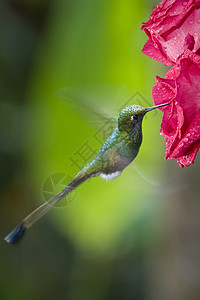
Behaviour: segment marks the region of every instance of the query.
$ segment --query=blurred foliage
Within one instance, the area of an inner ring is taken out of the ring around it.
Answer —
[[[2,237],[22,218],[43,201],[44,189],[61,189],[62,174],[64,174],[64,184],[79,171],[79,167],[72,163],[72,158],[81,166],[99,150],[101,143],[95,138],[102,125],[95,128],[88,125],[83,116],[55,94],[57,90],[66,86],[85,87],[86,97],[94,106],[109,109],[117,116],[121,107],[127,102],[131,95],[136,94],[131,103],[152,106],[151,91],[156,75],[162,76],[165,71],[159,64],[142,55],[141,51],[146,39],[144,33],[140,31],[141,22],[147,20],[150,12],[155,4],[153,1],[111,0],[79,0],[75,1],[23,0],[0,0],[0,87],[1,91],[0,114],[0,158],[1,216],[0,220]],[[164,140],[159,134],[161,111],[146,116],[143,125],[144,140],[139,156],[132,165],[127,168],[119,178],[107,183],[99,178],[94,178],[79,187],[70,206],[65,200],[28,233],[23,242],[15,247],[6,245],[1,241],[0,299],[6,299],[82,299],[150,299],[153,269],[153,261],[157,255],[157,251],[166,245],[167,224],[164,200],[182,189],[182,182],[177,186],[176,177],[179,171],[174,163],[169,162],[176,172],[167,176],[164,159]],[[115,86],[117,92],[113,96],[101,94],[93,87],[97,86]],[[91,147],[86,159],[82,159],[77,151],[83,150],[86,142]],[[55,178],[54,183],[57,187],[51,185],[51,178]],[[121,88],[124,84],[128,86],[128,90]]]

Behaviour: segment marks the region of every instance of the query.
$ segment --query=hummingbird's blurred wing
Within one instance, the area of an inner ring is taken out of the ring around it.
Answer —
[[[66,87],[57,91],[56,90],[56,95],[60,98],[66,101],[67,105],[80,115],[80,117],[84,119],[89,125],[97,127],[104,123],[109,122],[115,129],[117,125],[117,121],[118,113],[117,116],[113,116],[113,110],[109,109],[109,104],[112,105],[115,100],[116,95],[117,91],[117,87],[111,86],[105,86],[99,85],[101,86],[95,86],[91,87],[85,86]]]
[[[173,195],[188,188],[189,184],[190,183],[183,183],[177,178],[176,174],[170,174],[170,176],[164,176],[162,172],[161,171],[164,167],[164,163],[162,168],[159,163],[159,168],[156,169],[157,173],[156,174],[155,169],[153,170],[151,169],[152,165],[153,164],[145,163],[143,164],[134,164],[134,169],[139,175],[142,178],[155,189],[156,194],[162,195],[163,196],[168,195]]]
[[[143,178],[146,182],[153,186],[158,186],[162,185],[162,176],[160,176],[159,172],[156,172],[155,167],[157,163],[153,163],[152,159],[150,156],[147,160],[147,158],[139,159],[139,161],[137,160],[133,165],[134,170],[138,173],[139,176]]]
[[[130,105],[135,104],[141,105],[147,107],[152,106],[141,93],[134,91],[130,88],[125,85],[118,86],[116,85],[97,85],[93,86],[69,86],[62,89],[56,91],[56,95],[60,98],[66,101],[67,105],[77,112],[89,125],[95,126],[99,126],[108,121],[112,124],[114,128],[117,126],[117,120],[118,116],[122,109]]]
[[[177,174],[170,174],[170,176],[164,176],[163,172],[163,168],[164,170],[166,166],[166,162],[163,158],[156,158],[152,156],[154,155],[149,155],[148,158],[143,154],[143,156],[141,152],[141,155],[139,155],[137,160],[132,165],[132,166],[139,176],[152,186],[155,190],[157,194],[168,195],[181,191],[186,188],[189,186],[188,185],[181,183],[177,178]]]

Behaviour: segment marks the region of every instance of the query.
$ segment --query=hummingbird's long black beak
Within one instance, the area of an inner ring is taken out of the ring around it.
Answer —
[[[151,107],[146,109],[146,112],[148,112],[152,110],[157,109],[157,108],[169,105],[171,103],[165,103],[167,104],[163,104]]]

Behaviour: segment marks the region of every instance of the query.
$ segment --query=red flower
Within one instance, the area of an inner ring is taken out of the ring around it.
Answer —
[[[191,50],[195,53],[200,54],[200,0],[163,0],[160,4],[156,6],[151,15],[149,21],[143,24],[141,29],[144,30],[149,38],[143,48],[142,52],[150,57],[167,65],[174,66],[179,56],[187,49]]]
[[[191,52],[190,50],[186,50],[177,63],[177,65],[170,69],[166,74],[165,79],[157,77],[157,81],[152,90],[152,95],[155,105],[162,104],[162,103],[171,102],[171,104],[162,109],[164,113],[161,126],[161,134],[165,134],[166,148],[165,158],[168,159],[176,158],[181,167],[188,166],[193,163],[196,155],[200,146],[200,56]]]

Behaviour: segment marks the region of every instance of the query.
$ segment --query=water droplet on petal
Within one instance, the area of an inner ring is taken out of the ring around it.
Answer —
[[[198,62],[199,60],[200,62],[200,56],[199,55],[195,55],[194,58],[194,60]]]
[[[200,19],[196,19],[196,21],[199,25],[200,23]]]
[[[183,4],[181,5],[186,6],[187,5],[187,1],[185,1],[181,3]]]
[[[194,21],[193,20],[189,20],[189,23],[190,25],[193,24]]]

